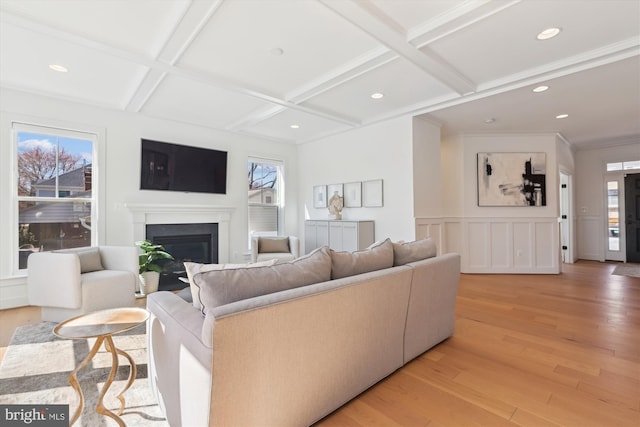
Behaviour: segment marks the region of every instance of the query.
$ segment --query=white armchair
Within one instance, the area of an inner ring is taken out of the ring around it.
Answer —
[[[294,236],[253,236],[251,242],[251,262],[257,262],[271,260],[275,259],[277,262],[284,261],[290,261],[299,257],[299,239]]]
[[[99,246],[69,249],[50,252],[40,252],[31,254],[27,259],[28,277],[28,295],[30,305],[42,306],[42,320],[58,322],[77,315],[103,309],[135,305],[135,293],[138,281],[138,249],[134,246]]]

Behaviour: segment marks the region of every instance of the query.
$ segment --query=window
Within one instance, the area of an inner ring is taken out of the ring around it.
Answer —
[[[85,246],[90,246],[97,241],[94,210],[96,198],[95,183],[93,167],[94,152],[97,138],[95,134],[15,123],[12,126],[17,168],[16,191],[18,240],[18,269],[26,268],[28,256],[33,252]]]
[[[252,235],[278,235],[280,230],[281,214],[281,210],[283,206],[282,189],[282,163],[277,161],[261,159],[249,159],[248,164],[248,214],[249,246]]]
[[[608,251],[620,251],[620,235],[619,212],[619,189],[617,181],[608,181],[607,184],[608,226]]]
[[[607,163],[607,172],[618,171],[629,170],[640,169],[640,159],[635,161],[629,161],[621,162]]]

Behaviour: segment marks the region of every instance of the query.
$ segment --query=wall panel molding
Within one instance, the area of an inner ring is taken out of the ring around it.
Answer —
[[[422,217],[416,219],[416,238],[432,237],[438,247],[438,253],[456,252],[461,254],[461,268],[463,273],[545,274],[560,274],[560,257],[559,226],[557,217],[508,217],[498,218],[476,217]]]

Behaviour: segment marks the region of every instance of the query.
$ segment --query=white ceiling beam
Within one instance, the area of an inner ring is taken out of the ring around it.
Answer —
[[[446,85],[461,95],[475,92],[475,84],[455,68],[441,59],[424,53],[407,41],[407,36],[401,29],[399,25],[368,0],[355,1],[351,0],[318,0],[323,4],[340,16],[361,29],[372,37],[392,50],[398,55],[409,61],[442,83]]]
[[[165,42],[156,59],[157,60],[173,66],[184,52],[198,35],[202,29],[223,3],[223,0],[215,0],[211,2],[191,2],[185,12],[182,16]],[[148,72],[140,83],[137,88],[128,101],[125,110],[133,112],[139,112],[146,103],[165,77],[167,73],[154,68]]]
[[[5,12],[1,16],[1,21],[24,28],[80,46],[94,50],[113,57],[119,58],[128,62],[147,67],[151,69],[139,84],[141,87],[133,92],[120,108],[129,111],[139,111],[166,75],[170,74],[193,80],[213,87],[248,96],[270,103],[300,111],[350,126],[359,126],[360,123],[350,118],[313,109],[264,93],[256,89],[241,85],[232,81],[223,79],[217,76],[199,71],[191,70],[161,61],[133,52],[80,36]],[[202,2],[211,5],[214,13],[220,5]],[[201,2],[193,2],[197,4]]]
[[[414,27],[407,31],[407,38],[409,42],[418,48],[422,47],[477,23],[521,2],[521,0],[514,0],[502,2],[497,2],[490,0],[469,0],[449,10],[443,14]]]

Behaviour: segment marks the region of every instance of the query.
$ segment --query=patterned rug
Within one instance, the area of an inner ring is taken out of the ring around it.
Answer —
[[[619,275],[635,277],[640,277],[640,264],[620,264],[622,265],[617,265],[614,269],[612,273],[614,275]]]
[[[19,327],[13,337],[0,367],[0,404],[69,404],[69,419],[73,416],[79,402],[77,394],[69,384],[68,376],[90,351],[95,339],[79,340],[65,340],[57,338],[52,332],[55,323],[43,322],[38,324]],[[145,328],[144,324],[125,333],[113,336],[115,345],[129,354],[137,364],[137,377],[130,389],[125,392],[126,407],[121,417],[127,426],[137,426],[164,427],[168,426],[151,390],[147,374],[147,360]],[[99,393],[109,374],[111,363],[111,354],[105,351],[103,346],[93,360],[79,372],[78,377],[85,399],[85,409],[75,426],[117,426],[116,422],[110,418],[96,413],[95,408]],[[115,381],[109,389],[104,400],[105,406],[116,413],[120,402],[115,397],[124,387],[130,371],[128,361],[120,355],[119,360],[120,365]]]

